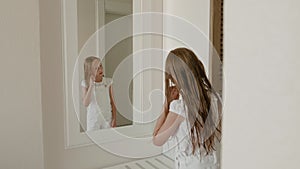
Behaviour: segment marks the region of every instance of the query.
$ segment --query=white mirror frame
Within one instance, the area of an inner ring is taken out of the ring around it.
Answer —
[[[65,147],[66,149],[79,147],[94,144],[92,140],[87,135],[85,132],[80,132],[80,127],[74,107],[72,96],[72,75],[77,57],[73,57],[78,55],[77,22],[77,0],[61,0],[62,4],[62,19],[63,51],[64,79],[65,115]],[[87,133],[98,143],[105,144],[111,144],[111,146],[115,146],[116,142],[122,141],[122,147],[127,147],[132,144],[126,142],[124,138],[111,130],[116,130],[128,136],[137,137],[149,136],[152,135],[154,124],[141,126],[134,123],[132,125],[110,129],[104,129]],[[159,2],[151,0],[133,0],[133,13],[150,12],[162,12],[162,2]],[[145,82],[145,79],[135,79],[133,82],[134,89],[133,102],[137,107],[143,107],[143,93],[146,93],[144,88],[151,89],[151,82]],[[149,44],[153,44],[149,38],[145,39],[141,36],[133,39],[134,46],[133,44],[134,51],[149,47]],[[149,148],[149,153],[154,153],[162,152],[162,148],[156,147],[148,143],[147,147]],[[148,62],[149,64],[149,60],[144,60],[142,58],[133,60],[135,66],[137,64],[140,66]],[[134,25],[134,28],[141,25]],[[145,145],[139,145],[144,148]],[[162,41],[160,45],[162,49]],[[101,1],[105,0],[98,0]]]

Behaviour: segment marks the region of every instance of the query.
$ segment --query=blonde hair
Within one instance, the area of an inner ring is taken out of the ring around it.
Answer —
[[[165,89],[168,89],[170,81],[174,83],[182,96],[187,106],[188,110],[188,118],[191,124],[190,132],[193,149],[193,154],[195,153],[196,147],[203,147],[207,153],[207,154],[215,150],[215,144],[217,140],[220,141],[221,137],[221,120],[218,124],[214,121],[216,117],[220,117],[220,111],[218,110],[216,111],[211,109],[212,104],[211,100],[213,96],[217,96],[217,93],[213,89],[206,75],[204,67],[202,63],[195,54],[195,53],[190,50],[186,48],[178,48],[171,51],[168,56],[166,62],[165,70],[166,74],[165,79]],[[169,90],[165,90],[165,96],[171,95]],[[168,104],[171,101],[167,100]]]
[[[96,60],[100,61],[100,58],[93,56],[89,56],[91,57],[87,57],[84,62],[84,78],[87,86],[89,86],[90,80],[91,75],[94,70],[92,70],[92,63]]]

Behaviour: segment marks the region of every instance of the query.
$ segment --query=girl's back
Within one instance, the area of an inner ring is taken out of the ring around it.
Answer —
[[[170,106],[169,111],[175,113],[184,117],[186,119],[180,125],[178,129],[171,139],[175,144],[176,145],[175,150],[175,165],[176,169],[217,169],[219,165],[215,151],[208,155],[207,156],[205,151],[202,146],[200,151],[199,152],[199,147],[195,152],[195,154],[192,153],[193,149],[192,147],[192,143],[190,137],[190,123],[187,117],[187,107],[184,102],[182,98],[182,96],[180,96],[178,100],[173,100],[170,104]]]

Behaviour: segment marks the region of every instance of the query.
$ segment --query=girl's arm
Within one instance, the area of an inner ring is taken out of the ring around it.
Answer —
[[[155,136],[157,133],[159,129],[160,129],[164,122],[167,116],[168,110],[168,105],[166,100],[163,107],[163,109],[160,116],[159,115],[159,119],[158,119],[154,128],[153,136]]]
[[[168,104],[167,99],[164,104],[163,111],[156,124],[153,135],[153,142],[155,145],[160,146],[164,144],[168,139],[171,135],[173,135],[178,128],[180,123],[185,119],[181,116],[172,112],[169,112],[168,108],[169,106],[169,102]],[[172,88],[169,88],[171,94],[168,97],[170,101],[177,99],[178,99],[179,95],[179,94],[178,90],[174,87],[170,87]]]
[[[91,100],[92,86],[93,88],[92,84],[93,86],[93,77],[91,77],[90,81],[89,86],[85,87],[82,87],[82,101],[84,106],[86,107],[90,104]]]
[[[170,136],[174,135],[174,134],[178,128],[181,122],[184,121],[184,117],[181,116],[175,113],[171,112],[169,112],[163,124],[157,132],[153,137],[153,143],[158,146],[162,146],[169,138]]]
[[[82,97],[83,103],[83,104],[86,108],[90,103],[91,99],[91,93],[92,89],[91,88],[93,87],[89,86],[88,88],[84,87],[82,87],[83,99]]]
[[[167,96],[168,98],[169,99],[165,100],[162,112],[158,120],[157,121],[156,125],[154,129],[153,136],[157,134],[158,131],[163,124],[167,116],[169,111],[168,108],[170,103],[167,100],[170,100],[170,102],[173,100],[178,99],[179,97],[179,93],[177,88],[173,86],[174,87],[170,87],[166,90],[169,90],[169,94],[171,95]]]
[[[116,127],[116,108],[113,96],[112,86],[109,87],[110,99],[112,101],[110,101],[112,109],[112,120],[111,125],[112,127]]]

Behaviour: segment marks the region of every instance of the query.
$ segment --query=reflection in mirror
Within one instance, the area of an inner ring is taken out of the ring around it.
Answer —
[[[110,38],[106,32],[105,36],[105,40],[97,38],[97,49],[99,52],[99,56],[85,56],[79,64],[78,68],[80,73],[79,74],[81,81],[81,97],[82,103],[80,106],[80,113],[79,118],[81,127],[80,130],[82,132],[129,125],[132,125],[132,115],[133,111],[126,113],[119,113],[115,106],[114,95],[113,91],[114,87],[122,88],[122,86],[127,86],[121,84],[120,80],[113,79],[114,73],[117,67],[127,56],[131,54],[133,49],[132,45],[133,41],[131,37],[123,40],[118,43],[105,54],[103,59],[100,59],[101,52],[105,51],[105,46],[106,40]],[[99,29],[103,28],[104,25],[124,16],[132,14],[132,0],[77,0],[78,44],[78,54],[80,51],[91,36]],[[132,103],[132,85],[131,83],[129,91],[129,96]],[[132,66],[128,68],[129,74],[133,74]],[[124,88],[124,92],[129,90]],[[132,22],[128,25],[132,26]]]

